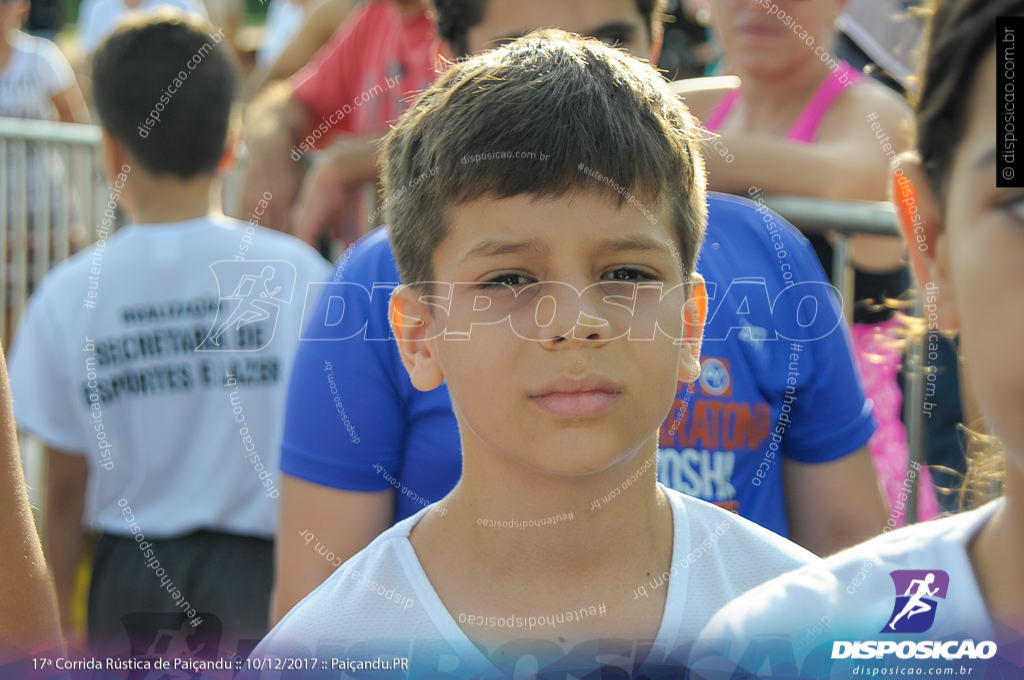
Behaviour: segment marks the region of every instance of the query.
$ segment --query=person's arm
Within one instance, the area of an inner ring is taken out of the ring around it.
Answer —
[[[3,577],[0,581],[0,640],[4,644],[0,650],[0,662],[4,654],[27,655],[53,650],[63,646],[53,584],[47,569],[28,498],[18,448],[5,359],[0,349],[0,427],[3,431],[0,446],[0,573]]]
[[[908,147],[909,113],[906,106],[893,95],[868,100],[858,100],[839,110],[829,124],[843,132],[814,144],[796,144],[784,139],[760,134],[726,133],[720,136],[721,149],[729,150],[725,157],[712,148],[705,154],[710,189],[746,195],[752,187],[759,187],[764,193],[794,195],[834,200],[857,201],[884,201],[887,196],[888,170],[890,158],[883,146],[887,141],[895,154]],[[891,270],[902,265],[903,245],[899,238],[862,235],[851,239],[851,259],[856,266],[876,271]],[[888,136],[888,140],[877,139],[874,124]]]
[[[76,83],[50,98],[58,113],[59,120],[66,122],[84,124],[89,122],[89,113],[82,93]]]
[[[277,565],[271,615],[275,622],[346,560],[395,521],[395,492],[390,480],[398,478],[410,439],[410,406],[402,396],[406,389],[397,380],[401,366],[390,335],[387,316],[388,299],[399,275],[383,230],[364,239],[341,259],[306,323],[290,375],[280,462],[282,484],[278,535],[276,545]],[[324,556],[333,551],[332,561]]]
[[[286,83],[278,83],[268,89],[250,105],[246,128],[246,141],[249,152],[249,164],[242,197],[242,216],[252,215],[260,201],[268,193],[273,197],[261,223],[293,234],[295,226],[291,219],[302,182],[303,167],[300,163],[314,147],[322,148],[339,134],[351,133],[352,119],[341,108],[351,104],[363,75],[360,71],[365,43],[374,28],[365,11],[346,23],[342,36],[318,53],[315,59]]]
[[[271,64],[265,67],[257,66],[247,80],[246,87],[246,99],[253,97],[263,88],[272,82],[289,78],[301,69],[331,38],[342,24],[352,8],[353,0],[324,0],[320,4],[316,5],[304,20],[299,31]]]
[[[705,152],[710,189],[747,196],[751,187],[759,187],[766,193],[798,195],[825,199],[882,201],[887,199],[890,159],[883,145],[888,141],[896,154],[909,145],[910,110],[896,94],[866,84],[855,87],[872,88],[859,92],[851,91],[836,101],[822,125],[818,140],[813,144],[802,144],[771,135],[739,132],[723,132],[719,134],[721,147],[729,151],[724,157],[710,148]]]
[[[802,463],[789,458],[784,459],[783,469],[784,487],[787,491],[787,504],[791,540],[821,556],[826,556],[882,533],[887,521],[886,504],[873,465],[870,452],[866,446],[842,458],[824,463]]]
[[[354,193],[363,183],[375,180],[377,175],[377,152],[379,136],[344,138],[337,141],[317,159],[304,180],[293,218],[293,235],[315,246],[319,233],[326,227],[332,227],[332,235],[336,240],[348,235],[347,240],[353,242],[366,232],[362,228],[359,233],[345,235],[338,232],[338,216],[344,214],[344,206],[354,198]]]
[[[256,208],[262,200],[266,205],[260,212],[259,220],[261,225],[286,232],[291,231],[291,212],[298,197],[304,169],[294,153],[294,148],[299,138],[312,124],[312,117],[304,105],[294,97],[294,91],[288,83],[277,83],[249,106],[245,126],[245,140],[248,153],[247,170],[242,192],[241,216],[257,216]]]
[[[822,126],[819,141],[813,144],[796,143],[773,135],[737,132],[720,132],[714,142],[705,143],[705,158],[709,189],[748,197],[754,186],[766,194],[792,195],[833,200],[858,201],[887,201],[890,157],[909,147],[910,110],[900,97],[880,86],[865,83],[861,92],[850,92],[838,101]],[[903,245],[899,238],[864,235],[852,238],[852,261],[859,267],[877,271],[891,270],[902,265]],[[698,117],[706,118],[723,95],[739,83],[734,77],[692,79],[673,83],[673,90],[682,96]]]
[[[275,545],[275,587],[272,595],[271,626],[275,625],[295,605],[318,586],[345,561],[367,545],[394,522],[394,489],[372,492],[346,491],[316,484],[282,473],[279,529]],[[334,561],[326,559],[329,553],[334,555]]]
[[[65,631],[73,632],[72,617],[77,571],[82,558],[85,541],[85,531],[82,526],[86,483],[89,475],[86,456],[69,453],[46,446],[46,494],[44,520],[44,533],[46,550],[52,570],[57,593],[61,621]]]

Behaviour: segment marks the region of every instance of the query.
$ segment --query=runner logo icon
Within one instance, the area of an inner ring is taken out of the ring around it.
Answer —
[[[946,599],[949,583],[949,574],[941,570],[896,570],[889,573],[894,583],[896,595],[893,611],[880,633],[922,633],[931,628],[934,622],[938,603],[936,598]]]
[[[252,261],[219,260],[210,265],[219,289],[219,306],[216,318],[202,343],[198,346],[197,351],[259,351],[267,347],[273,339],[281,306],[291,302],[297,277],[294,265],[287,261],[267,260]]]

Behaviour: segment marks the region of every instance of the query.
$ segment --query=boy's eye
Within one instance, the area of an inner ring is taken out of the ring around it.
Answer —
[[[620,267],[604,273],[602,276],[602,280],[623,281],[633,281],[654,280],[655,277],[641,270],[630,267]]]
[[[482,283],[479,288],[495,288],[503,286],[507,286],[514,287],[529,284],[531,280],[523,275],[515,273],[501,273]]]

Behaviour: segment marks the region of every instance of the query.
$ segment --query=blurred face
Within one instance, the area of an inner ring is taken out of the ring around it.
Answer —
[[[967,374],[980,407],[995,434],[1002,439],[1019,469],[1024,470],[1024,363],[1021,357],[1021,341],[1024,331],[1024,189],[996,188],[996,126],[998,105],[996,82],[996,52],[994,48],[978,67],[969,100],[971,109],[966,131],[953,159],[945,202],[945,232],[939,240],[940,269],[949,272],[940,294],[953,309],[948,318],[961,329]]]
[[[723,48],[730,70],[742,73],[774,75],[787,72],[808,62],[826,63],[833,48],[833,25],[846,0],[707,0],[715,36]]]
[[[599,39],[611,45],[618,45],[638,57],[655,59],[645,19],[638,10],[636,0],[494,0],[488,0],[482,21],[468,31],[468,50],[472,54],[481,52],[540,28],[555,28]]]
[[[0,30],[7,31],[20,28],[24,22],[29,10],[29,3],[24,0],[0,0]]]
[[[657,431],[673,400],[678,378],[692,380],[697,376],[701,320],[693,302],[686,306],[691,324],[682,321],[686,301],[675,236],[663,218],[653,224],[628,202],[621,207],[601,194],[580,194],[573,197],[536,199],[525,195],[499,200],[484,198],[450,209],[450,231],[434,253],[433,265],[437,281],[463,282],[450,294],[438,283],[433,291],[451,300],[431,315],[430,358],[410,373],[418,389],[433,388],[433,381],[418,379],[435,369],[448,385],[467,456],[482,451],[551,476],[595,474],[655,446]],[[606,297],[615,299],[624,306],[605,304]],[[676,295],[656,293],[675,288]]]

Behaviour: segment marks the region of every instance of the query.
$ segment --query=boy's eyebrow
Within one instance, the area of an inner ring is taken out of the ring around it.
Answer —
[[[465,261],[477,257],[490,257],[503,255],[525,253],[538,253],[544,250],[543,244],[535,240],[519,242],[491,240],[486,240],[471,248],[461,260]],[[668,244],[643,234],[635,234],[601,240],[596,245],[597,250],[607,252],[636,251],[659,251],[672,253],[672,249]]]
[[[666,251],[671,253],[672,249],[665,243],[644,234],[634,234],[600,241],[597,245],[598,250],[615,252],[620,251]]]
[[[526,252],[536,253],[542,250],[541,244],[537,241],[511,242],[507,241],[487,240],[478,244],[468,251],[462,259],[465,261],[475,257],[491,257],[500,255],[515,254]]]

